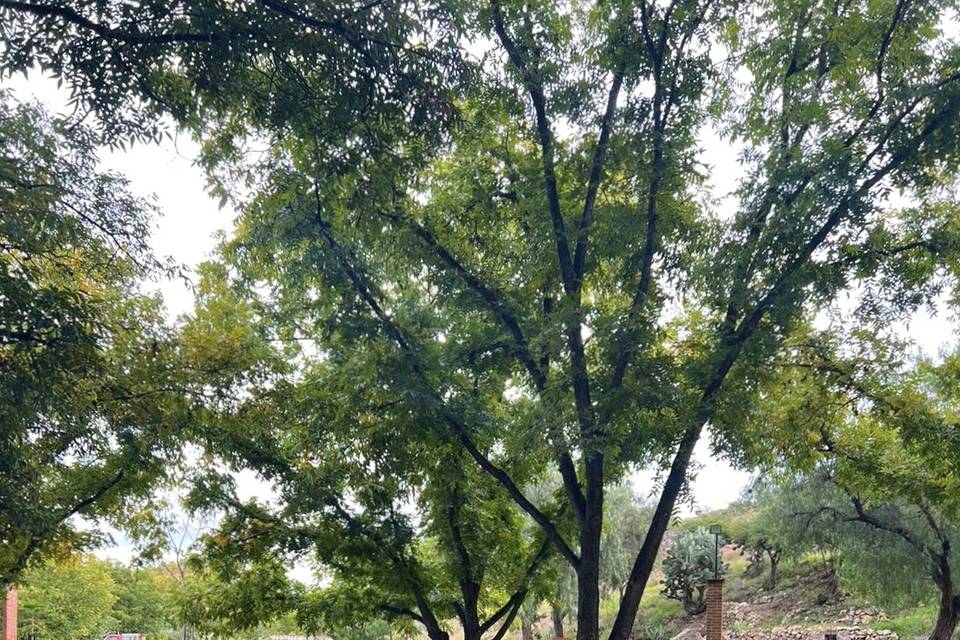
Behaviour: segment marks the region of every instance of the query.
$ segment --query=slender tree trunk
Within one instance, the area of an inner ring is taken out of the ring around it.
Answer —
[[[960,618],[960,597],[953,594],[952,583],[948,582],[946,586],[940,585],[941,595],[941,599],[937,618],[935,626],[929,637],[929,640],[951,640]]]
[[[762,574],[762,567],[765,550],[763,546],[759,545],[750,549],[749,554],[749,563],[747,568],[744,572],[744,576],[758,576]]]
[[[560,607],[555,604],[551,604],[551,616],[554,633],[554,638],[558,639],[562,639],[565,637],[565,633],[563,624],[564,614]]]
[[[588,453],[585,465],[586,492],[585,513],[580,535],[580,562],[577,572],[578,589],[577,640],[599,640],[600,566],[600,545],[603,516],[603,455],[595,451]]]
[[[770,569],[767,587],[769,591],[775,590],[778,577],[778,567],[782,552],[781,550],[775,551],[769,548],[767,552],[770,562]]]
[[[706,419],[706,415],[688,429],[680,443],[641,549],[634,562],[621,604],[609,636],[609,640],[627,640],[632,629],[643,593],[655,563],[656,556],[672,515],[676,500],[685,482],[687,470],[692,453]]]
[[[424,626],[430,640],[449,640],[449,635],[443,629],[433,613],[422,591],[416,590],[414,595],[418,603],[418,607],[420,615],[420,622]]]

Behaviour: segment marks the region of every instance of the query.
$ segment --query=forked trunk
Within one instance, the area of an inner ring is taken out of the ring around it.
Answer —
[[[781,549],[776,550],[768,549],[768,555],[770,562],[770,569],[767,587],[769,591],[775,590],[778,577],[778,568],[782,553]]]

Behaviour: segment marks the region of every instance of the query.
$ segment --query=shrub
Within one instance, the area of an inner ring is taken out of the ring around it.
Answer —
[[[714,537],[703,528],[681,532],[663,560],[664,584],[664,595],[670,599],[680,600],[687,615],[695,615],[705,611],[705,589],[707,580],[713,577],[716,558]],[[720,570],[721,576],[726,567],[721,562]]]

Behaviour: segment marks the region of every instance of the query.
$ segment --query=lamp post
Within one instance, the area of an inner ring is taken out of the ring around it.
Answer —
[[[714,580],[719,579],[719,566],[720,562],[719,551],[719,539],[722,533],[722,527],[718,524],[714,524],[709,527],[708,531],[715,536],[715,551],[714,574]]]

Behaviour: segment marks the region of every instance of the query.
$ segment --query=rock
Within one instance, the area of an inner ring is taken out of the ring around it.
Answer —
[[[670,639],[673,640],[702,640],[703,636],[698,629],[685,629]]]

